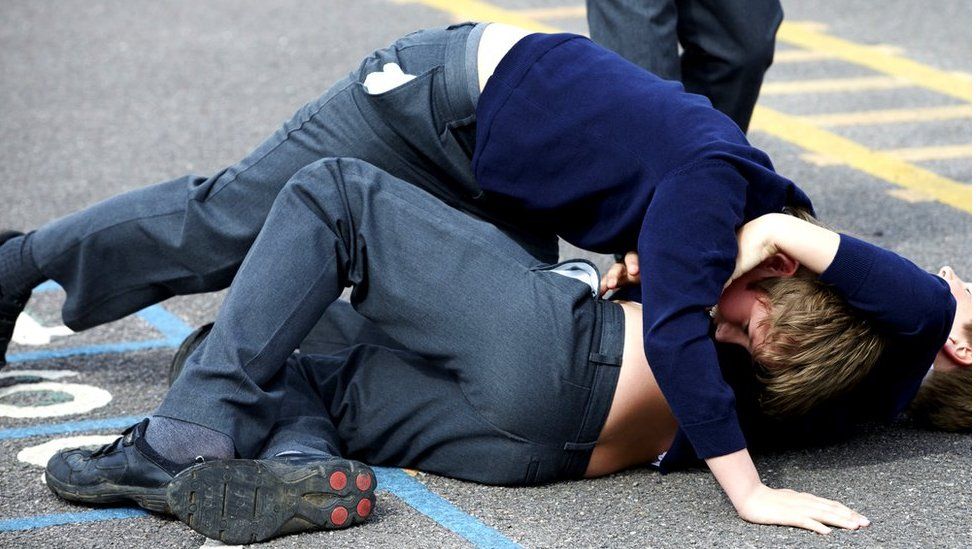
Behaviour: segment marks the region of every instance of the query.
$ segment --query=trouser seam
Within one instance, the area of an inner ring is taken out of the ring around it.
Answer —
[[[340,89],[328,99],[317,109],[302,121],[297,128],[288,131],[283,138],[278,143],[259,158],[255,160],[243,170],[234,174],[232,178],[215,191],[202,199],[190,198],[199,202],[206,202],[218,196],[226,187],[235,182],[241,176],[246,173],[290,139],[291,135],[304,129],[305,125],[317,116],[339,96],[358,83],[358,78],[353,78],[351,74],[349,77],[352,81]]]

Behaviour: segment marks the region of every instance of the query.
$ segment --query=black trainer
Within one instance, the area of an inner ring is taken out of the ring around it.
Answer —
[[[375,502],[376,477],[369,467],[359,462],[326,456],[296,455],[260,460],[241,459],[213,461],[195,465],[178,474],[169,485],[167,492],[168,505],[174,515],[200,534],[232,545],[259,542],[282,535],[315,530],[343,528],[364,522],[371,515]]]
[[[183,341],[175,354],[170,366],[168,382],[171,387],[183,370],[186,360],[201,344],[213,328],[213,322],[201,326],[189,334]]]
[[[12,339],[15,324],[18,317],[25,307],[31,295],[30,291],[24,296],[13,296],[4,295],[0,290],[0,369],[6,365],[6,351]],[[13,238],[22,235],[23,233],[12,231],[4,231],[0,233],[0,245]]]
[[[125,430],[119,439],[96,450],[74,449],[63,450],[53,456],[47,464],[45,475],[47,485],[58,496],[69,501],[91,504],[115,503],[132,501],[147,510],[170,514],[166,496],[166,487],[177,473],[189,465],[177,465],[161,456],[145,442],[145,432],[149,418]]]

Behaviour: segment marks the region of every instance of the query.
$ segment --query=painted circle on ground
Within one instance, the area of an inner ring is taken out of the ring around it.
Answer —
[[[40,382],[42,383],[19,384],[8,387],[0,388],[0,398],[9,395],[23,392],[46,391],[66,393],[73,397],[72,401],[40,406],[19,406],[7,404],[0,404],[0,416],[14,418],[36,418],[53,417],[85,413],[106,405],[112,400],[112,395],[106,390],[89,385],[54,382]]]
[[[118,435],[88,435],[53,439],[45,443],[24,448],[17,455],[17,459],[22,462],[42,467],[44,467],[53,455],[62,449],[89,446],[100,446],[111,442],[118,438]]]

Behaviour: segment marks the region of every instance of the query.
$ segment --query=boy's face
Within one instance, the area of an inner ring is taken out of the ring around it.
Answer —
[[[753,270],[734,281],[722,294],[716,307],[714,320],[716,324],[715,339],[720,342],[740,345],[745,348],[752,354],[755,347],[765,339],[767,327],[761,324],[769,314],[769,309],[761,291],[749,288],[751,283],[769,276],[757,270]]]
[[[971,324],[973,312],[971,292],[968,285],[957,276],[951,267],[946,266],[939,269],[938,276],[944,279],[948,284],[951,292],[956,301],[956,311],[949,339],[966,340],[970,337],[965,332],[965,325]],[[936,361],[936,369],[946,369],[939,367],[949,364],[954,364],[965,360],[965,356],[959,356],[957,360],[947,361]]]

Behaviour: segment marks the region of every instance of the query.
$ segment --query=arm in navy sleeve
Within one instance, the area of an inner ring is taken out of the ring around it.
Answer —
[[[893,419],[907,407],[916,394],[924,376],[947,338],[954,319],[956,303],[945,281],[935,275],[925,272],[910,261],[894,253],[846,235],[842,235],[836,257],[820,278],[835,288],[850,304],[868,317],[889,337],[890,341],[878,364],[852,395],[847,404],[846,417],[876,417],[883,420]]]
[[[946,282],[937,276],[926,272],[910,261],[894,253],[842,233],[839,249],[834,259],[820,278],[832,286],[854,307],[863,313],[889,335],[902,339],[907,338],[917,339],[920,345],[933,342],[941,346],[946,338],[955,314],[955,302]]]
[[[706,310],[717,302],[725,282],[732,272],[737,252],[736,229],[742,222],[747,183],[736,170],[724,162],[706,160],[674,173],[659,184],[646,212],[638,241],[642,291],[645,353],[657,380],[676,418],[701,459],[725,455],[745,448],[745,441],[738,423],[733,392],[722,378],[714,344],[709,336],[711,322]]]

